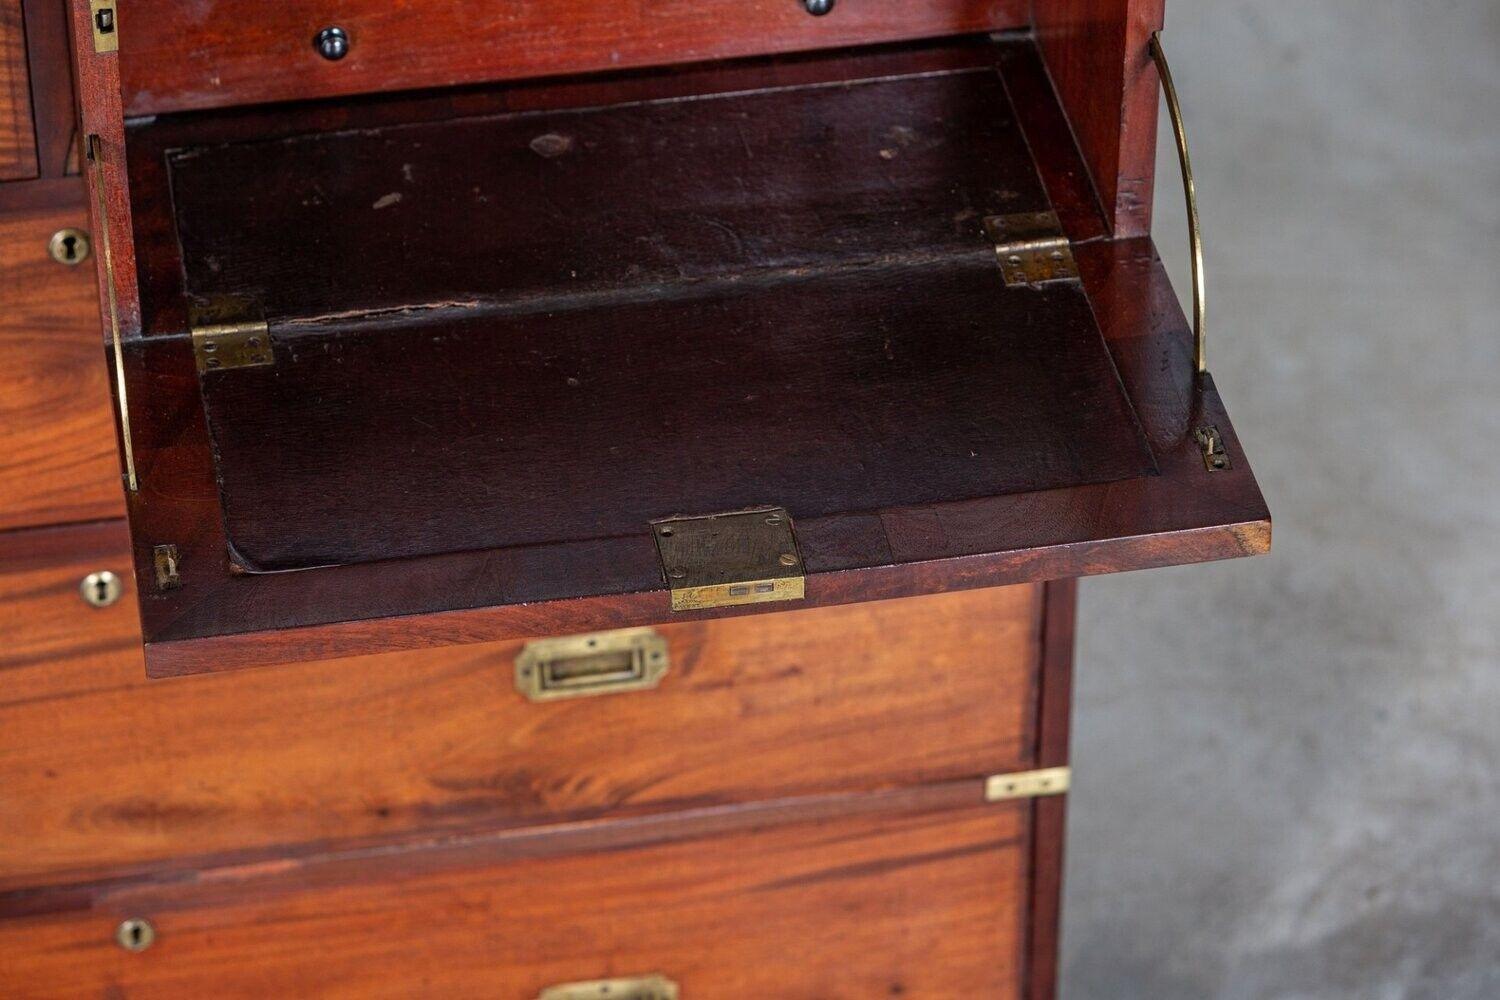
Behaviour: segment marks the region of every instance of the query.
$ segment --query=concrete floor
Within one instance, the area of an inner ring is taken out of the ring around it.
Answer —
[[[1500,999],[1500,455],[1500,0],[1174,0],[1165,37],[1186,106],[1208,242],[1211,364],[1276,518],[1274,552],[1263,559],[1097,579],[1083,584],[1064,948],[1064,1000],[1302,998],[1486,1000]],[[1155,235],[1185,290],[1186,252],[1176,164],[1164,133]]]

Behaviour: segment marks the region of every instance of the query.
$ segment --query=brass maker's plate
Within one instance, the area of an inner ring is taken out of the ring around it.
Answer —
[[[805,598],[804,570],[790,515],[783,508],[771,507],[748,511],[657,521],[652,526],[665,577],[671,589],[671,607],[676,612]]]
[[[270,365],[275,362],[267,323],[257,303],[247,298],[236,296],[216,296],[209,299],[193,303],[190,308],[190,322],[196,364],[200,374],[237,368]]]
[[[659,974],[645,977],[604,980],[564,984],[547,988],[540,993],[537,1000],[679,1000],[679,988],[676,983]]]

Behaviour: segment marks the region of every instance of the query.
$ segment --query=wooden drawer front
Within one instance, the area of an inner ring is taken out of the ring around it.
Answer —
[[[126,529],[115,523],[0,537],[0,633],[7,637],[0,701],[0,889],[187,855],[256,852],[307,841],[399,839],[420,830],[507,826],[934,782],[1031,767],[1040,587],[1020,587],[664,626],[672,667],[656,690],[535,703],[516,692],[513,663],[523,643],[506,642],[151,681],[144,677],[132,594],[111,608],[92,610],[78,597],[77,582],[91,570],[110,568],[129,583]]]
[[[36,177],[38,167],[24,24],[21,0],[0,0],[0,182]]]
[[[192,888],[105,890],[89,912],[0,919],[0,957],[7,997],[482,997],[497,1000],[534,1000],[546,986],[597,978],[662,974],[680,985],[682,1000],[828,1000],[1005,998],[1019,995],[1027,809],[1014,805],[917,816],[883,814],[787,825],[696,840],[515,862],[471,858],[467,866],[390,875],[389,868],[415,859],[379,859],[336,871],[300,870],[266,879],[225,876]],[[125,918],[145,918],[156,930],[155,944],[133,955],[114,944],[115,928]]]
[[[221,0],[213,4],[185,5],[164,0],[138,0],[121,13],[121,80],[127,116],[187,109],[427,87],[697,61],[987,31],[1027,25],[1030,5],[1024,0],[842,0],[827,17],[810,17],[802,0],[648,0],[578,0],[501,4],[477,0],[394,4],[386,0],[345,0],[335,8],[320,0]],[[321,58],[312,41],[323,27],[343,27],[349,40],[348,55],[334,62]]]
[[[0,337],[0,529],[115,517],[124,511],[104,348],[100,334],[93,261],[70,267],[52,260],[47,246],[54,233],[66,227],[88,229],[80,191],[78,206],[0,216]]]

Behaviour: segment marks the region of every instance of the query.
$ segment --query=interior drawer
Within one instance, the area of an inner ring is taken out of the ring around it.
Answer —
[[[149,671],[161,674],[744,613],[784,599],[817,606],[1252,554],[1269,546],[1269,516],[1210,376],[1195,369],[1192,341],[1149,239],[1113,239],[1031,36],[1003,35],[324,103],[154,115],[125,122],[121,150],[93,143],[95,179],[129,175],[111,218],[129,217],[130,270],[115,270],[117,354],[129,398],[129,509]],[[746,532],[773,512],[784,530],[769,542]],[[676,526],[697,525],[689,550],[665,542]]]
[[[0,785],[0,888],[78,881],[144,869],[168,859],[261,861],[302,845],[387,844],[414,837],[626,817],[970,779],[1034,767],[1041,587],[1026,586],[660,627],[671,665],[654,689],[534,702],[517,690],[516,660],[527,644],[508,641],[156,681],[143,677],[132,595],[97,611],[79,598],[79,583],[90,571],[111,570],[125,578],[129,546],[122,524],[0,535],[0,629],[8,639],[0,701]]]
[[[98,299],[92,261],[85,263],[88,223],[80,185],[70,205],[44,210],[34,209],[0,215],[0,281],[5,307],[0,313],[0,529],[120,516],[124,509],[114,425],[98,328]],[[71,239],[78,264],[58,263],[48,249],[54,238]]]
[[[556,985],[605,978],[659,976],[676,985],[681,1000],[736,1000],[746,997],[810,1000],[1005,998],[1020,996],[1028,856],[1027,806],[1007,805],[932,813],[846,815],[687,839],[692,827],[656,829],[649,843],[578,854],[575,843],[522,844],[500,841],[364,858],[310,858],[275,871],[197,872],[173,881],[93,887],[64,900],[33,899],[67,908],[0,921],[0,955],[6,956],[6,994],[14,999],[125,994],[131,997],[408,997],[412,995],[536,1000]],[[143,951],[128,953],[115,940],[125,920],[147,921],[155,940]],[[634,1000],[645,995],[620,988],[587,999]]]

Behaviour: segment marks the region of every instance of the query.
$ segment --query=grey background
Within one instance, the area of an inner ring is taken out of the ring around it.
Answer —
[[[1274,553],[1262,559],[1089,580],[1082,585],[1062,988],[1065,999],[1314,998],[1365,1000],[1500,998],[1500,402],[1500,0],[1169,0],[1165,42],[1186,107],[1208,243],[1211,365],[1274,513]],[[1187,290],[1184,221],[1171,136],[1162,134],[1155,233],[1181,290]]]

